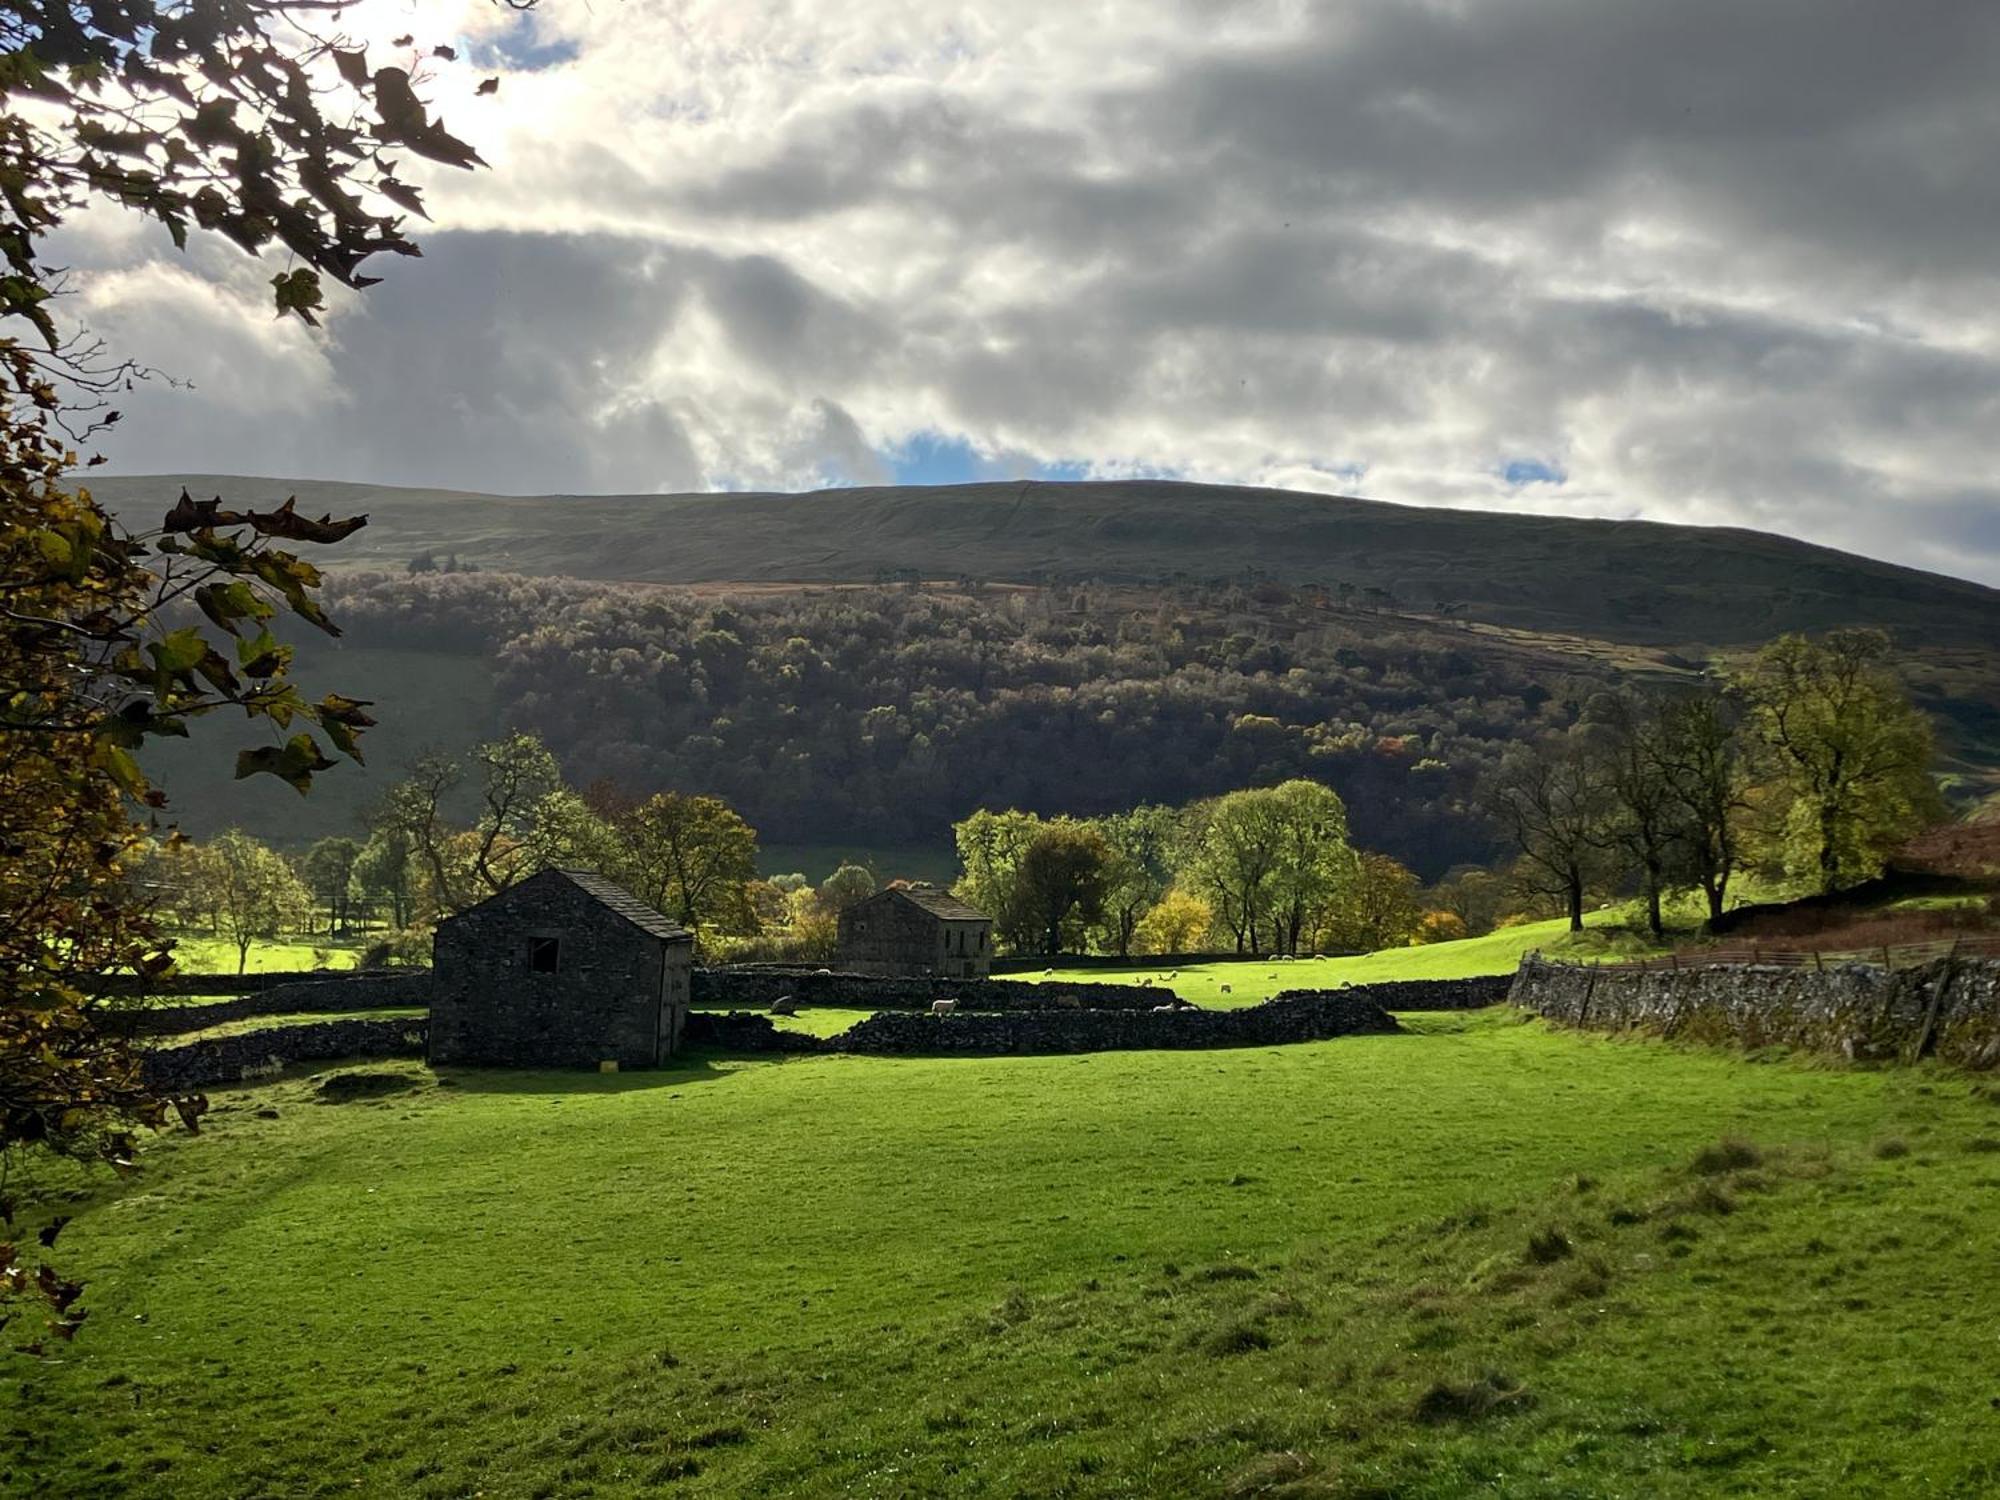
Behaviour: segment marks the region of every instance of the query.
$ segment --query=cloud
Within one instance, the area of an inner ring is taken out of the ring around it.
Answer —
[[[1810,0],[1611,6],[1595,0],[1041,3],[975,10],[874,0],[805,8],[785,0],[542,7],[527,21],[485,3],[421,0],[394,27],[465,40],[466,63],[438,68],[431,88],[496,169],[477,176],[433,172],[426,255],[338,313],[322,339],[273,332],[244,310],[268,268],[237,269],[210,300],[152,238],[88,236],[92,320],[201,374],[195,393],[149,393],[109,454],[120,468],[253,469],[525,491],[879,483],[916,448],[1002,456],[1010,472],[1149,473],[1360,493],[1386,499],[1755,526],[2000,581],[1993,475],[2000,461],[2000,99],[1990,87],[2000,9],[1975,0],[1829,6]],[[477,75],[503,72],[494,101],[469,97]]]

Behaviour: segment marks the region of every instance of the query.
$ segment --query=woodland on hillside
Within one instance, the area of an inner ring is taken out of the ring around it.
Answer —
[[[1601,661],[1530,650],[1486,634],[1334,605],[1322,593],[1272,584],[1163,590],[863,588],[711,593],[480,573],[352,574],[329,579],[329,598],[355,644],[413,644],[492,661],[501,723],[539,735],[577,786],[604,779],[636,791],[665,787],[723,797],[774,843],[866,838],[877,845],[944,843],[954,822],[981,806],[1092,815],[1308,777],[1340,792],[1358,842],[1394,856],[1427,878],[1501,853],[1500,834],[1481,813],[1476,789],[1508,744],[1568,725],[1614,674]]]

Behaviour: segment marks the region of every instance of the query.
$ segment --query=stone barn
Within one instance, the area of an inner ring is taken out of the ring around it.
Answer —
[[[859,973],[895,976],[985,977],[990,973],[993,920],[946,892],[924,883],[889,887],[847,908],[839,916],[838,962],[842,968]]]
[[[679,1044],[690,1000],[693,938],[690,932],[598,874],[548,869],[439,924],[435,937],[428,1049],[431,1063],[576,1068],[656,1066],[671,1056]]]

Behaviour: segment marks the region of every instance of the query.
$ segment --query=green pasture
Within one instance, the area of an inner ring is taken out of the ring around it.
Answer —
[[[1656,951],[1643,931],[1626,927],[1631,914],[1616,909],[1587,914],[1585,934],[1572,935],[1564,918],[1517,925],[1475,938],[1342,957],[1223,961],[1173,965],[1143,959],[1116,968],[1090,966],[1027,971],[999,976],[1029,982],[1095,982],[1151,985],[1203,1006],[1225,1008],[1256,1004],[1281,991],[1418,979],[1453,979],[1514,972],[1525,953],[1536,950],[1573,959],[1645,955]]]
[[[318,966],[320,954],[325,956],[325,967],[333,969],[355,968],[360,955],[359,947],[338,944],[331,940],[297,939],[258,939],[250,946],[243,973],[310,970]],[[177,969],[188,974],[233,974],[238,972],[238,952],[235,943],[221,937],[180,935],[175,938],[174,956]]]
[[[1986,1495],[2000,1485],[1993,1266],[2000,1263],[2000,1089],[1929,1069],[1859,1072],[1554,1032],[1497,1011],[1423,1017],[1418,1031],[1281,1048],[1004,1059],[700,1059],[654,1074],[449,1073],[398,1063],[386,1098],[327,1104],[307,1076],[221,1093],[201,1136],[160,1137],[131,1181],[45,1181],[22,1230],[68,1213],[56,1251],[88,1284],[85,1329],[45,1361],[0,1354],[0,1492],[12,1496],[1162,1495],[1443,1496]]]

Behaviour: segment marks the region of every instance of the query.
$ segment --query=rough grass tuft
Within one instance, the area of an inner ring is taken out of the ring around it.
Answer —
[[[1268,1331],[1252,1319],[1232,1319],[1203,1332],[1193,1340],[1193,1346],[1211,1358],[1228,1358],[1270,1348],[1273,1341]]]
[[[1739,1137],[1727,1137],[1697,1152],[1690,1165],[1692,1170],[1699,1175],[1709,1176],[1747,1169],[1761,1164],[1764,1153],[1754,1144]]]
[[[1911,1149],[1907,1142],[1899,1138],[1892,1137],[1878,1141],[1873,1148],[1873,1153],[1878,1159],[1889,1160],[1898,1159],[1909,1156]]]
[[[1523,1385],[1503,1373],[1488,1371],[1469,1381],[1459,1382],[1441,1381],[1431,1386],[1415,1403],[1413,1413],[1416,1420],[1427,1425],[1472,1422],[1524,1409],[1533,1403],[1533,1396]]]
[[[1551,1265],[1568,1258],[1574,1254],[1574,1245],[1565,1232],[1557,1226],[1547,1226],[1531,1235],[1526,1248],[1526,1258],[1536,1265]]]
[[[1307,1455],[1290,1450],[1261,1454],[1232,1476],[1225,1486],[1224,1494],[1235,1500],[1246,1500],[1250,1497],[1279,1497],[1306,1494],[1318,1472],[1318,1465]]]
[[[1223,1262],[1203,1268],[1196,1272],[1193,1279],[1204,1282],[1247,1281],[1259,1279],[1259,1273],[1252,1267],[1236,1262]]]

